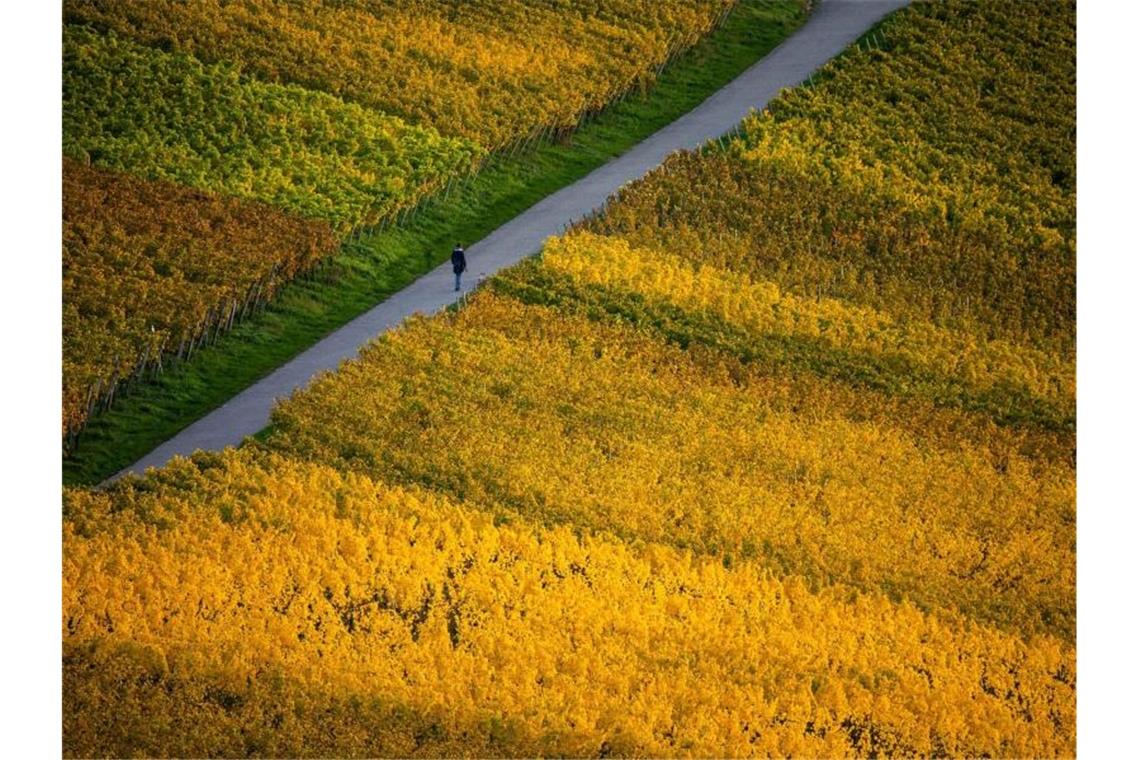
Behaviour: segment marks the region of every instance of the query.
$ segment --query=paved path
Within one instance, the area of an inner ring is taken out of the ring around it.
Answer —
[[[503,269],[538,251],[547,237],[560,233],[565,225],[602,206],[606,198],[628,182],[644,175],[675,151],[697,147],[734,129],[752,108],[761,108],[783,88],[794,86],[841,51],[884,15],[906,4],[907,0],[822,0],[810,19],[771,53],[706,100],[701,105],[580,180],[552,194],[468,248],[468,284]],[[449,263],[445,263],[336,331],[190,426],[111,479],[164,464],[175,455],[188,455],[198,449],[219,450],[265,428],[274,402],[308,383],[315,374],[334,369],[379,334],[396,326],[413,313],[434,313],[455,302],[454,284]]]

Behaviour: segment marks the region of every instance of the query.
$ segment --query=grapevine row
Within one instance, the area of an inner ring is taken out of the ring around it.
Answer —
[[[608,0],[568,9],[543,3],[489,0],[457,4],[362,2],[332,6],[263,0],[182,2],[105,3],[68,0],[63,13],[68,23],[86,24],[145,44],[187,53],[209,63],[231,61],[265,81],[318,90],[474,141],[493,151],[511,152],[542,132],[564,136],[592,114],[629,93],[645,90],[669,61],[722,23],[737,0],[694,0],[664,5],[648,0]]]

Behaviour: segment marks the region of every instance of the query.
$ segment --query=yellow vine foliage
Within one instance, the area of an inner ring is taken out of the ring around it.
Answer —
[[[522,0],[467,0],[457,3],[357,0],[335,3],[298,3],[281,0],[105,2],[70,0],[63,5],[65,22],[91,25],[146,44],[188,53],[206,62],[231,61],[264,80],[316,89],[475,140],[492,150],[546,126],[573,127],[585,111],[597,110],[628,89],[648,86],[667,57],[696,43],[735,4],[735,0],[688,0],[663,4],[650,0],[594,0],[570,4],[526,2]]]
[[[936,3],[917,3],[889,17],[875,35],[877,44],[854,47],[813,74],[813,85],[788,90],[742,124],[742,134],[724,149],[676,155],[644,180],[625,187],[593,226],[597,231],[626,236],[636,245],[665,248],[678,255],[740,270],[802,296],[829,296],[990,338],[996,337],[1033,345],[1071,360],[1075,354],[1075,14],[1072,2],[1005,3],[947,0]]]
[[[833,587],[814,593],[798,577],[777,578],[751,564],[726,569],[717,561],[659,545],[633,547],[606,537],[579,536],[573,528],[506,524],[428,493],[395,489],[320,465],[232,451],[191,462],[182,460],[146,480],[105,492],[66,492],[63,627],[70,664],[84,657],[101,667],[65,669],[67,694],[90,699],[92,680],[111,690],[104,699],[183,693],[186,701],[157,700],[171,711],[130,731],[121,722],[147,708],[128,703],[105,714],[99,733],[65,702],[65,723],[76,726],[67,754],[165,753],[168,739],[192,754],[235,754],[240,738],[225,734],[229,713],[241,713],[247,697],[275,689],[289,697],[278,709],[276,746],[288,754],[292,737],[311,734],[330,693],[379,697],[376,713],[402,704],[411,715],[434,715],[434,730],[409,747],[406,732],[343,737],[337,753],[407,752],[468,733],[470,746],[487,748],[490,734],[500,754],[771,756],[839,756],[866,753],[1047,756],[1073,753],[1074,650],[1050,637],[1026,639],[954,618],[936,618],[885,597]],[[176,733],[188,710],[200,720],[188,735]],[[186,681],[213,684],[195,691]]]
[[[1074,471],[1069,460],[1026,457],[1000,437],[963,436],[902,426],[882,412],[880,395],[835,393],[825,384],[766,377],[732,360],[713,356],[704,361],[644,333],[485,293],[454,317],[420,321],[379,340],[356,360],[298,393],[274,411],[271,447],[294,456],[356,469],[390,481],[419,483],[495,510],[510,510],[543,523],[565,522],[638,540],[663,542],[762,562],[782,571],[901,594],[925,606],[949,607],[1016,630],[1046,630],[1071,639],[1074,621]]]
[[[499,276],[456,311],[410,321],[276,408],[272,434],[237,451],[199,455],[104,490],[64,491],[64,747],[66,755],[639,756],[1072,756],[1075,751],[1075,464],[1073,350],[1072,4],[916,3],[887,22],[875,50],[852,50],[810,86],[782,97],[727,148],[677,156],[646,180],[630,186],[590,228],[550,242],[543,257]],[[154,44],[195,18],[233,50],[267,39],[264,67],[274,67],[286,38],[305,51],[302,20],[319,31],[324,6],[249,2],[170,6],[169,24],[146,5],[67,4],[67,10]],[[385,4],[355,0],[343,7],[373,17]],[[491,12],[482,0],[455,7],[453,17]],[[543,110],[520,98],[524,122]],[[442,6],[423,4],[425,30]],[[530,5],[499,3],[504,19]],[[526,44],[541,40],[542,10]],[[431,67],[408,64],[409,83]],[[225,18],[246,22],[221,34]]]
[[[887,357],[898,357],[925,369],[950,373],[983,390],[1002,383],[1025,387],[1032,395],[1075,410],[1075,365],[1048,352],[998,339],[986,340],[917,320],[897,320],[888,313],[830,298],[808,298],[783,291],[775,281],[754,279],[746,273],[686,260],[659,249],[632,246],[626,239],[583,232],[550,240],[542,252],[544,266],[568,274],[582,283],[638,292],[644,296],[666,300],[686,309],[705,310],[752,333],[808,337],[829,346]]]

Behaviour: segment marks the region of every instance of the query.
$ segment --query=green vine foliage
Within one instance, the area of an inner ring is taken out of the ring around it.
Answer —
[[[249,200],[268,202],[296,215],[326,220],[340,230],[381,221],[440,189],[453,175],[472,169],[486,152],[466,139],[444,137],[430,127],[411,124],[320,92],[250,80],[230,63],[206,65],[189,56],[143,47],[112,34],[100,35],[86,27],[68,26],[64,30],[63,153],[80,161]]]

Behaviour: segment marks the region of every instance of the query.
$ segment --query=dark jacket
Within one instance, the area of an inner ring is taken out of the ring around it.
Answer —
[[[459,274],[465,271],[467,266],[464,250],[461,248],[457,247],[452,251],[451,258],[454,273]]]

